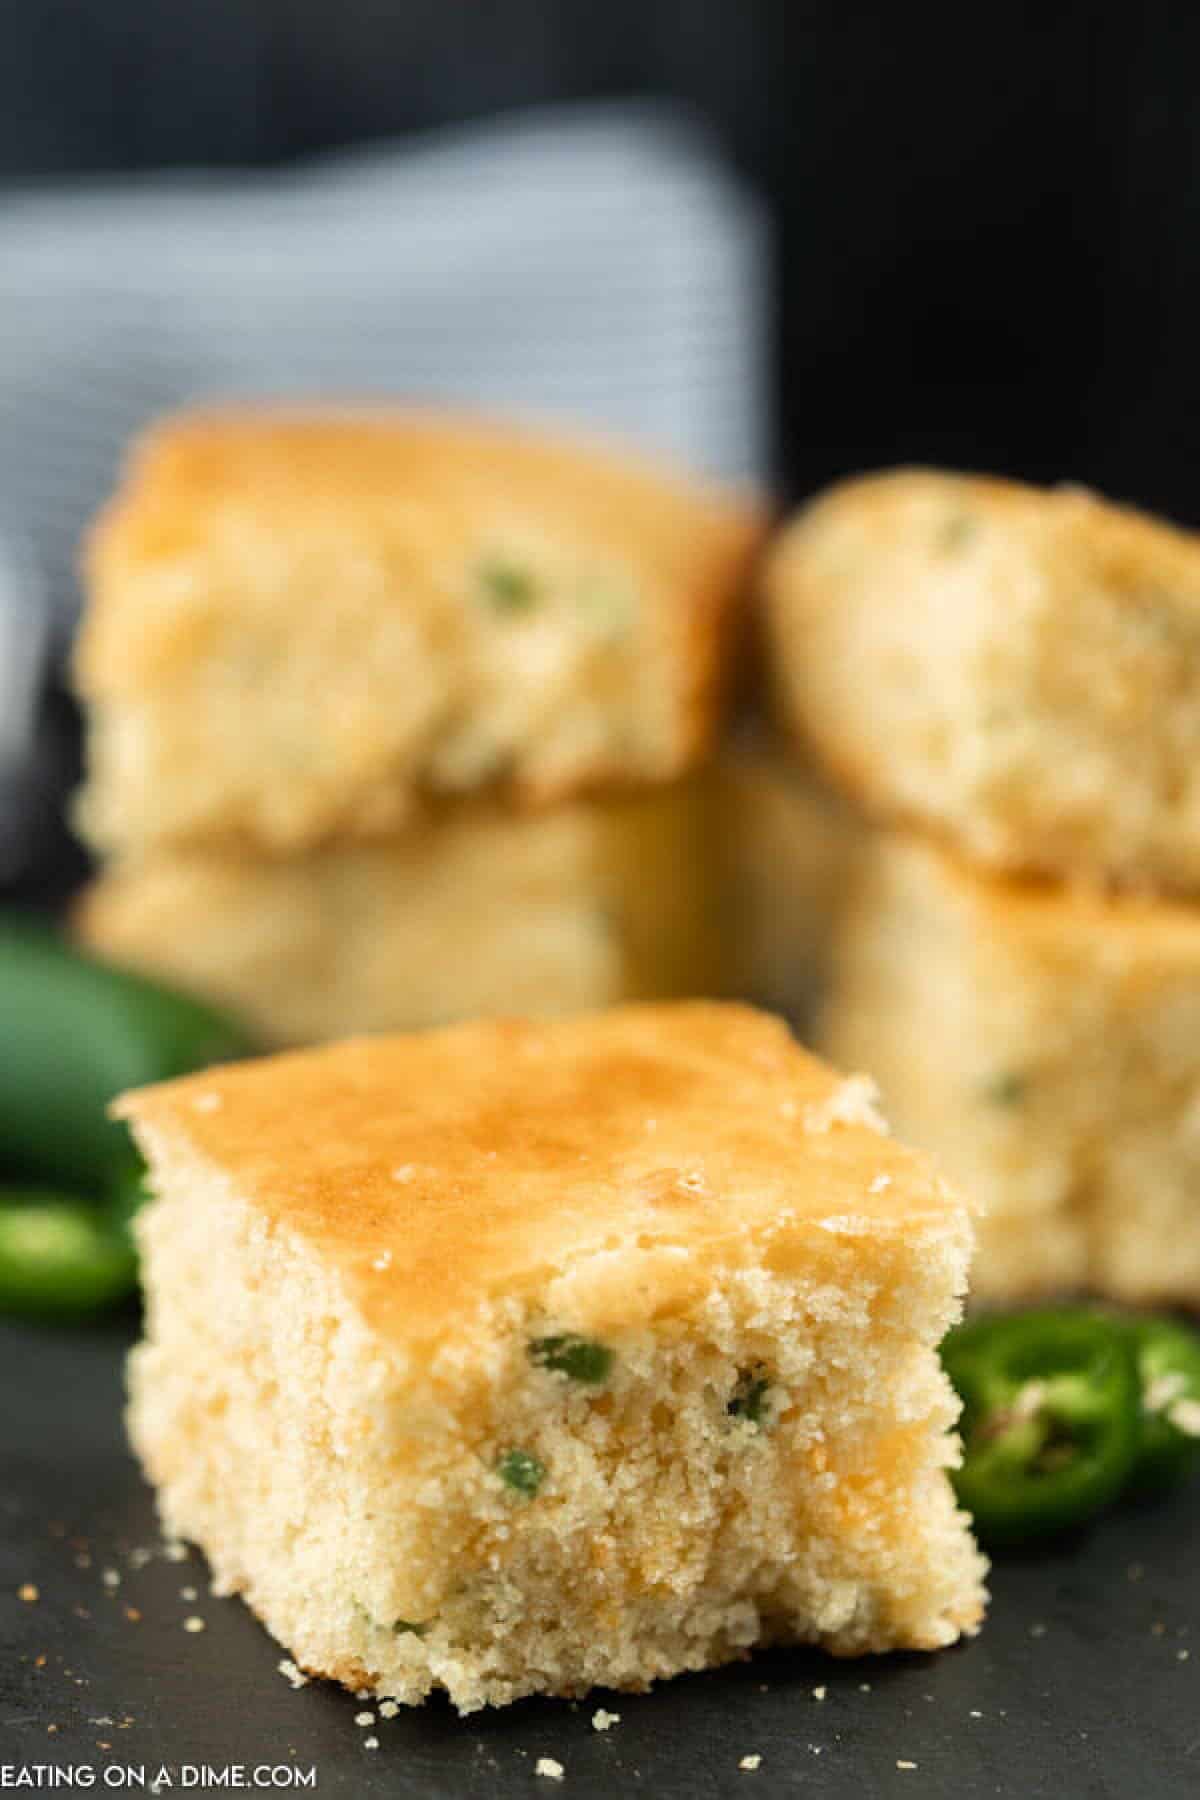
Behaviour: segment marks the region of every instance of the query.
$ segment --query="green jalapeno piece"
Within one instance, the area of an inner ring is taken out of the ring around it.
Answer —
[[[110,1184],[107,1195],[106,1216],[111,1226],[132,1248],[137,1249],[133,1231],[133,1223],[137,1215],[151,1196],[147,1169],[139,1158],[120,1171]]]
[[[0,1189],[0,1311],[35,1317],[64,1319],[96,1313],[127,1297],[136,1287],[136,1255],[127,1237],[99,1207],[61,1193],[37,1189]]]
[[[528,1354],[535,1364],[586,1385],[601,1385],[610,1373],[613,1361],[613,1352],[606,1346],[594,1340],[568,1333],[540,1338],[529,1345]]]
[[[518,1495],[528,1499],[536,1495],[545,1477],[546,1469],[537,1457],[522,1449],[514,1448],[504,1453],[497,1465],[497,1472],[503,1482]]]
[[[106,1117],[107,1104],[123,1090],[190,1072],[205,1065],[249,1054],[253,1048],[237,1023],[192,998],[78,953],[42,925],[8,914],[0,917],[0,1167],[11,1177],[99,1193],[134,1162],[126,1129]]]
[[[941,1349],[945,1368],[962,1399],[963,1466],[952,1475],[958,1496],[985,1542],[1001,1546],[1031,1541],[1088,1521],[1113,1501],[1127,1484],[1139,1454],[1141,1422],[1140,1383],[1132,1339],[1118,1322],[1087,1312],[1039,1311],[973,1321],[950,1332]]]
[[[1200,1439],[1200,1335],[1175,1320],[1147,1317],[1128,1321],[1140,1383],[1141,1415],[1140,1446],[1130,1485],[1138,1492],[1161,1491],[1182,1476],[1193,1461]]]

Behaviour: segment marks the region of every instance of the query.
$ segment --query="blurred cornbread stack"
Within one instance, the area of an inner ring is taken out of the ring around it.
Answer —
[[[972,1291],[998,1299],[1080,1287],[1125,1300],[1200,1301],[1200,905],[1200,539],[1074,488],[1044,491],[1000,481],[906,470],[848,482],[814,504],[783,534],[767,569],[767,610],[778,704],[786,722],[880,833],[862,855],[839,937],[821,1042],[839,1062],[872,1071],[896,1128],[930,1149],[985,1206]]]
[[[482,422],[397,411],[290,413],[248,409],[168,420],[137,446],[120,491],[92,533],[85,560],[88,606],[77,649],[76,680],[88,717],[88,776],[78,809],[82,831],[108,864],[78,912],[79,931],[94,948],[237,1005],[273,1043],[431,1023],[486,1010],[556,1013],[631,997],[709,991],[720,985],[701,769],[714,746],[745,570],[761,529],[752,505],[625,457]]]
[[[731,984],[737,993],[784,1015],[807,1037],[821,1003],[836,925],[864,831],[858,814],[766,720],[745,720],[728,736],[717,763],[715,789]]]

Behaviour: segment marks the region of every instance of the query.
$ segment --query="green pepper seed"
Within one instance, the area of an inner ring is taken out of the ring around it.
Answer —
[[[126,1237],[99,1208],[60,1193],[42,1190],[0,1189],[0,1311],[53,1318],[81,1317],[101,1311],[132,1294],[136,1284],[136,1256]]]
[[[505,1484],[523,1497],[531,1498],[538,1492],[546,1473],[544,1465],[530,1453],[519,1449],[510,1449],[500,1459],[497,1465],[497,1473]]]
[[[964,548],[976,534],[978,528],[976,521],[967,513],[958,513],[949,517],[941,528],[938,539],[940,547],[944,552],[951,553]]]
[[[504,557],[491,557],[478,567],[478,581],[486,599],[498,612],[519,613],[529,610],[536,598],[536,585],[528,569]]]
[[[742,1372],[727,1407],[728,1414],[756,1425],[762,1424],[765,1398],[770,1384],[766,1377],[755,1372]]]
[[[613,1363],[613,1352],[601,1343],[575,1334],[559,1334],[538,1339],[530,1344],[528,1353],[532,1361],[539,1366],[564,1375],[582,1384],[599,1385],[607,1379]]]
[[[993,1105],[1004,1107],[1020,1106],[1028,1094],[1030,1083],[1027,1077],[1016,1071],[1003,1071],[983,1082],[980,1092],[983,1099]]]

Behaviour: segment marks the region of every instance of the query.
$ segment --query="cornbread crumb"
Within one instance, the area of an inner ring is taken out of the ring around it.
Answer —
[[[804,1130],[810,1133],[828,1132],[836,1125],[859,1125],[884,1135],[888,1129],[878,1107],[878,1090],[870,1075],[856,1074],[847,1078],[821,1103],[807,1107],[804,1116]]]
[[[177,1538],[165,1541],[163,1553],[166,1560],[173,1563],[178,1563],[188,1560],[189,1552],[187,1545]]]
[[[283,1658],[277,1665],[278,1670],[289,1682],[293,1689],[298,1689],[308,1683],[309,1678],[291,1658]]]
[[[563,1781],[565,1774],[565,1766],[552,1757],[540,1757],[535,1764],[535,1775],[557,1781]]]
[[[113,1589],[120,1585],[121,1576],[115,1568],[110,1568],[103,1569],[101,1577],[102,1583],[106,1588]]]
[[[180,1588],[180,1598],[186,1602],[195,1602],[198,1597],[198,1590],[193,1586],[189,1585]]]
[[[354,1723],[360,1727],[367,1727],[375,1724],[375,1714],[368,1710],[357,1713],[354,1718]]]
[[[593,1729],[599,1732],[603,1732],[620,1722],[621,1714],[614,1712],[610,1712],[603,1708],[599,1708],[593,1713],[591,1722]]]
[[[363,1748],[370,1751],[378,1750],[379,1746],[379,1739],[374,1735],[366,1737],[363,1741]]]
[[[753,1772],[761,1766],[763,1759],[761,1754],[756,1753],[746,1755],[741,1758],[738,1766],[741,1770]]]
[[[898,1770],[912,1771],[918,1769],[918,1764],[914,1761],[903,1759],[897,1759],[896,1766]]]
[[[155,1197],[141,1216],[148,1330],[130,1365],[131,1429],[169,1525],[205,1549],[219,1593],[242,1593],[300,1666],[371,1696],[412,1705],[440,1687],[463,1713],[539,1691],[581,1696],[591,1686],[640,1690],[656,1679],[741,1658],[757,1644],[811,1643],[845,1654],[940,1647],[979,1626],[984,1568],[947,1482],[957,1405],[935,1351],[959,1311],[971,1244],[970,1214],[931,1167],[854,1116],[811,1136],[779,1116],[783,1099],[818,1108],[848,1085],[803,1053],[780,1022],[736,1006],[634,1007],[550,1024],[486,1021],[406,1038],[368,1038],[171,1082],[121,1103],[151,1164]],[[188,1103],[196,1079],[223,1095],[220,1110],[202,1116]],[[881,1166],[894,1176],[886,1195],[864,1191]],[[390,1172],[411,1162],[422,1180],[397,1186]],[[650,1095],[659,1131],[643,1131]]]
[[[398,1703],[390,1699],[386,1699],[380,1703],[378,1710],[381,1718],[388,1720],[395,1718],[400,1710]]]
[[[827,1687],[823,1685],[819,1685],[812,1689],[814,1699],[820,1702],[825,1700],[827,1693]]]
[[[25,1582],[17,1590],[19,1600],[27,1604],[34,1604],[40,1599],[40,1590],[33,1582]]]
[[[184,1619],[183,1624],[184,1631],[193,1634],[201,1632],[206,1628],[205,1622],[200,1616],[193,1615]]]

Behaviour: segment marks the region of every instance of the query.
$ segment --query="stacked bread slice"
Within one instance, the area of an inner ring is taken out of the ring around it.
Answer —
[[[395,411],[238,411],[168,420],[138,446],[120,491],[92,533],[85,564],[89,603],[77,650],[77,684],[88,717],[89,772],[78,812],[82,828],[107,865],[78,909],[78,931],[94,948],[222,999],[253,1020],[268,1045],[423,1025],[485,1012],[561,1013],[630,998],[715,990],[720,932],[709,869],[703,768],[723,716],[723,680],[746,566],[761,529],[755,507],[619,455],[477,421]]]
[[[1006,482],[908,470],[850,481],[813,505],[785,532],[770,560],[767,582],[771,660],[782,715],[844,792],[879,829],[862,852],[840,936],[821,1038],[837,1061],[872,1071],[897,1129],[933,1150],[985,1207],[973,1287],[982,1297],[1013,1298],[1078,1287],[1127,1300],[1200,1301],[1200,690],[1200,539],[1074,488],[1044,491]]]

